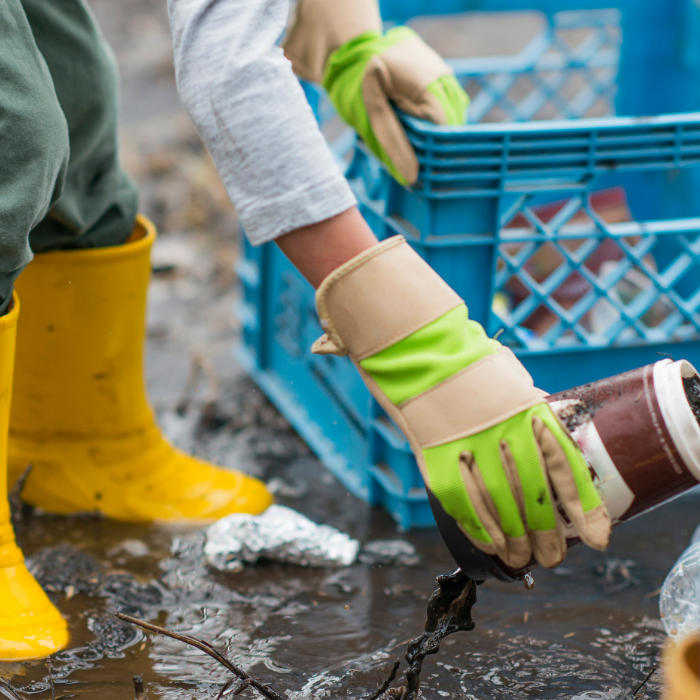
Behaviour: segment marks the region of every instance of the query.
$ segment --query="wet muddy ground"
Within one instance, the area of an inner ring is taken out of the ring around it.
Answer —
[[[324,471],[310,455],[282,456],[273,470],[294,495],[280,495],[278,500],[363,539],[402,537],[416,545],[422,563],[413,567],[373,566],[361,563],[341,570],[305,569],[268,563],[230,574],[217,573],[205,566],[200,533],[175,532],[83,519],[25,516],[18,537],[32,560],[32,568],[71,623],[72,648],[57,655],[52,666],[58,694],[109,699],[132,697],[131,676],[142,673],[153,698],[215,698],[228,676],[211,659],[172,640],[147,636],[112,618],[112,612],[121,611],[212,642],[253,675],[296,697],[361,697],[382,682],[396,657],[402,657],[408,641],[421,631],[435,576],[450,570],[451,563],[434,531],[396,533],[389,517],[350,498],[335,482],[324,483]],[[698,521],[698,501],[684,500],[618,529],[607,554],[577,549],[556,572],[536,572],[536,588],[488,582],[479,588],[474,610],[475,630],[448,637],[439,653],[425,659],[422,690],[424,698],[525,699],[615,698],[635,689],[654,666],[664,637],[658,618],[658,587]],[[44,662],[0,665],[0,674],[18,688],[50,697]],[[658,698],[659,679],[656,673],[637,698]],[[270,464],[257,464],[264,472]]]
[[[185,449],[254,474],[270,482],[280,502],[365,541],[400,537],[414,544],[422,559],[417,567],[375,566],[363,562],[340,571],[265,564],[227,575],[212,570],[204,563],[201,533],[132,526],[85,518],[54,518],[25,513],[17,534],[35,572],[71,625],[72,646],[53,659],[50,674],[45,662],[0,664],[0,676],[20,692],[51,698],[49,675],[54,679],[56,697],[133,698],[132,675],[142,674],[151,698],[216,698],[228,676],[208,657],[172,640],[149,636],[113,618],[117,610],[212,641],[242,667],[293,699],[361,697],[376,688],[424,625],[426,604],[437,577],[454,567],[435,530],[398,534],[389,516],[358,501],[333,480],[230,357],[238,329],[230,309],[237,293],[231,265],[237,250],[236,218],[210,162],[178,102],[174,87],[164,0],[97,0],[93,5],[121,62],[124,82],[123,143],[125,163],[142,188],[142,209],[155,220],[162,234],[156,246],[149,313],[147,373],[152,400],[168,436]],[[440,652],[424,661],[422,695],[433,700],[450,697],[472,700],[598,700],[630,696],[655,665],[664,636],[658,618],[658,589],[700,519],[700,499],[685,499],[619,529],[605,555],[580,548],[555,572],[535,572],[536,588],[488,582],[478,589],[474,630],[449,636]],[[658,699],[660,677],[656,672],[636,697],[641,700]]]

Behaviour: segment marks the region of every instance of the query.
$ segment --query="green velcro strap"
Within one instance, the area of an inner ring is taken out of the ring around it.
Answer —
[[[437,385],[482,358],[498,351],[500,344],[488,337],[481,325],[469,319],[467,307],[462,304],[395,344],[360,362],[363,369],[375,380],[382,391],[394,405],[399,405]]]

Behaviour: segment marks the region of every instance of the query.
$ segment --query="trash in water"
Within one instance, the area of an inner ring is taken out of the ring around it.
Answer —
[[[420,562],[420,558],[414,546],[408,542],[401,540],[374,540],[363,545],[359,555],[359,561],[366,564],[377,566],[417,566]]]
[[[671,636],[678,637],[700,630],[700,544],[696,543],[685,550],[668,575],[661,590],[659,606],[661,619],[666,632]]]
[[[607,557],[600,566],[595,569],[596,573],[603,578],[607,593],[611,593],[619,591],[631,586],[639,585],[639,580],[631,574],[630,569],[637,567],[637,562],[630,559],[622,559],[614,557]]]
[[[221,519],[207,529],[204,551],[209,564],[222,571],[241,571],[245,564],[255,563],[260,559],[304,566],[349,566],[357,560],[360,546],[358,541],[330,526],[317,524],[292,509],[278,505],[272,505],[260,515],[232,514]]]

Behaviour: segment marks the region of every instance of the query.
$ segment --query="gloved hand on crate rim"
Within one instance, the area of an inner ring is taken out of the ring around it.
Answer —
[[[322,83],[340,116],[355,129],[369,147],[385,164],[394,178],[402,184],[413,184],[418,178],[419,166],[415,152],[391,104],[411,115],[442,125],[459,125],[465,122],[469,98],[444,60],[411,29],[399,25],[383,34],[381,18],[376,0],[299,0],[294,21],[284,44],[285,53],[298,76],[309,81]]]
[[[316,294],[318,311],[325,334],[312,347],[314,353],[350,356],[376,400],[406,435],[427,486],[478,549],[499,556],[509,567],[522,568],[534,557],[543,567],[555,567],[566,557],[565,521],[555,504],[555,497],[584,543],[599,550],[608,547],[611,519],[592,482],[589,468],[579,448],[545,401],[546,394],[534,386],[531,376],[508,348],[489,338],[481,325],[469,319],[466,304],[400,236],[396,236],[376,245],[335,270],[323,281]]]

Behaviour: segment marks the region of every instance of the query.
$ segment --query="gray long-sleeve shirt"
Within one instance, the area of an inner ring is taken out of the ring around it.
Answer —
[[[355,204],[355,199],[344,177],[336,165],[289,63],[276,43],[287,22],[289,0],[169,0],[169,13],[174,47],[175,67],[179,93],[199,133],[212,156],[232,201],[236,207],[250,241],[257,245],[300,227],[321,221],[343,212]]]

